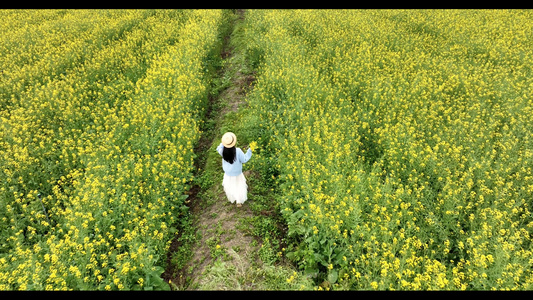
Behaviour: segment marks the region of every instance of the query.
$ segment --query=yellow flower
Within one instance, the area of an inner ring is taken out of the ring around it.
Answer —
[[[257,148],[257,142],[253,141],[249,144],[249,148],[254,152]]]

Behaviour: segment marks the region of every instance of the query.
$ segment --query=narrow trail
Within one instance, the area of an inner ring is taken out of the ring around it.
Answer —
[[[229,41],[236,22],[241,22],[244,17],[244,10],[239,10],[235,13],[238,15],[224,39],[221,55],[223,60],[222,67],[218,74],[222,81],[222,89],[210,102],[206,117],[207,126],[212,126],[204,131],[196,149],[199,156],[196,163],[197,171],[196,177],[200,179],[198,184],[192,187],[188,201],[189,211],[192,218],[192,225],[195,230],[196,240],[191,248],[192,256],[180,270],[167,270],[163,276],[166,280],[170,280],[175,289],[219,289],[253,289],[253,283],[243,283],[235,282],[221,286],[213,286],[211,278],[208,272],[210,268],[223,267],[237,273],[235,278],[246,275],[246,270],[258,264],[257,251],[260,246],[245,230],[246,219],[254,216],[248,202],[254,200],[249,188],[248,201],[238,208],[227,200],[221,184],[223,176],[221,168],[221,157],[214,151],[220,142],[222,128],[229,125],[224,123],[228,113],[235,112],[241,107],[245,105],[244,97],[251,88],[251,84],[255,78],[249,74],[243,74],[238,62],[234,58],[234,50]],[[175,242],[171,245],[169,253],[181,246]],[[244,174],[247,179],[255,174],[245,170]],[[243,147],[237,141],[237,147]]]

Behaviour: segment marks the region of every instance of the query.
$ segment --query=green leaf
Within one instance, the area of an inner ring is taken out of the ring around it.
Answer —
[[[305,275],[316,276],[319,272],[319,271],[315,264],[314,266],[308,266],[304,269],[304,273]]]
[[[170,287],[168,283],[162,278],[161,279],[161,275],[164,271],[164,268],[163,268],[159,266],[155,266],[154,270],[152,270],[147,273],[145,285],[144,290],[166,290],[166,291],[170,290]]]
[[[328,274],[328,281],[332,284],[333,284],[337,281],[338,277],[338,272],[335,270],[330,270]]]

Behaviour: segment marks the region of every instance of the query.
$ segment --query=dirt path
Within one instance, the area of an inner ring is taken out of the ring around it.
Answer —
[[[222,128],[227,113],[237,111],[240,107],[245,105],[244,97],[254,79],[253,75],[248,75],[241,73],[239,64],[234,58],[233,48],[229,44],[231,29],[225,39],[221,55],[223,62],[219,75],[222,80],[223,89],[217,96],[213,97],[206,118],[212,127],[205,130],[197,148],[197,153],[202,156],[197,159],[197,172],[196,177],[200,178],[200,184],[191,188],[188,204],[196,234],[197,239],[192,248],[192,257],[180,270],[168,271],[164,278],[171,281],[176,289],[253,289],[253,283],[238,282],[218,284],[214,284],[209,270],[222,267],[233,272],[239,273],[233,280],[237,280],[239,274],[245,276],[246,271],[257,262],[257,251],[260,246],[257,241],[243,230],[247,219],[253,216],[249,203],[251,196],[249,187],[249,200],[238,208],[227,200],[221,184],[223,176],[223,172],[221,168],[221,157],[214,151],[220,142]],[[244,12],[240,9],[237,13],[239,17],[234,22],[242,20]],[[173,243],[170,251],[177,249],[180,245]],[[250,172],[244,171],[245,177],[253,176]]]

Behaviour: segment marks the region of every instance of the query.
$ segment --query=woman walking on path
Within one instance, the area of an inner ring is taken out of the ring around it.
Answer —
[[[231,132],[227,132],[222,136],[222,141],[217,148],[217,152],[223,157],[222,161],[222,165],[224,172],[224,176],[222,184],[228,200],[232,203],[237,203],[237,207],[241,207],[243,203],[247,200],[247,187],[246,180],[242,171],[242,164],[247,162],[252,157],[252,150],[249,148],[245,154],[241,149],[235,147],[236,141],[237,140],[235,134]]]

